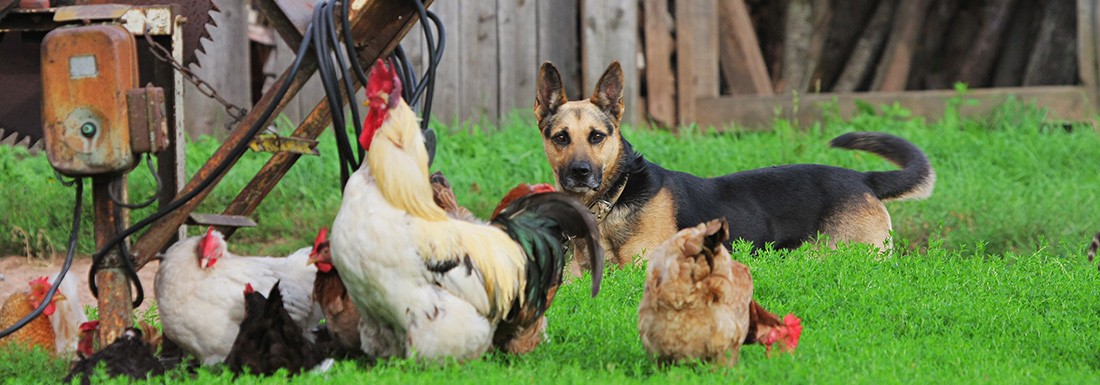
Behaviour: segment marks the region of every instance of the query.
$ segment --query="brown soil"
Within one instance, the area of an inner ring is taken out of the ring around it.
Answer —
[[[34,260],[21,256],[0,257],[0,301],[5,300],[14,292],[26,290],[30,281],[35,278],[43,276],[51,276],[59,272],[63,261],[61,257],[55,258],[48,263],[41,260]],[[69,279],[78,279],[78,288],[80,292],[80,304],[83,306],[87,305],[96,306],[96,301],[89,289],[87,278],[92,259],[88,256],[77,256],[74,260],[69,272]],[[144,311],[152,304],[154,297],[154,279],[159,263],[154,261],[139,270],[138,274],[145,292],[145,299],[138,311]]]

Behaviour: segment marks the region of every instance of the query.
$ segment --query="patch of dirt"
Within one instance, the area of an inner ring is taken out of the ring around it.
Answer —
[[[52,276],[60,271],[64,259],[60,257],[52,259],[48,264],[38,259],[32,259],[22,256],[0,257],[0,301],[4,301],[14,292],[27,290],[29,281],[44,276]],[[96,300],[89,289],[87,278],[91,263],[91,256],[76,256],[68,273],[68,279],[78,279],[79,300],[82,307],[86,305],[97,306]],[[153,261],[138,271],[138,275],[142,282],[145,294],[145,299],[138,310],[145,311],[150,307],[154,298],[154,281],[159,262]]]

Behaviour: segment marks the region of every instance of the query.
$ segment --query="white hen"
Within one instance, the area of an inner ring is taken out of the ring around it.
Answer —
[[[63,295],[65,299],[54,302],[57,310],[49,319],[54,330],[55,336],[55,346],[57,352],[75,352],[80,335],[80,325],[88,320],[83,308],[79,301],[77,285],[77,278],[67,273],[58,288],[58,293]],[[57,274],[49,281],[51,284],[57,280]]]
[[[231,349],[245,314],[242,292],[246,284],[251,284],[256,291],[267,292],[279,281],[285,307],[293,320],[302,327],[308,338],[312,338],[309,330],[319,322],[322,314],[319,307],[312,299],[313,282],[316,275],[316,266],[307,263],[311,248],[302,248],[285,258],[237,256],[229,252],[223,236],[218,231],[208,230],[205,236],[190,237],[171,246],[164,255],[156,276],[156,295],[164,334],[186,351],[198,357],[205,366],[222,362]]]

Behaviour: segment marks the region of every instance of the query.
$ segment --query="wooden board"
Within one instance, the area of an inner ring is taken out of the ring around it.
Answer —
[[[459,120],[477,122],[483,121],[495,125],[499,115],[498,101],[499,91],[497,84],[500,66],[497,58],[498,44],[496,3],[487,1],[459,1],[459,15],[458,22],[461,26],[457,34],[447,34],[455,37],[453,44],[448,44],[458,55],[461,86],[456,98],[458,98]]]
[[[646,59],[645,76],[647,93],[646,98],[648,117],[657,124],[664,127],[672,127],[677,123],[676,108],[676,88],[675,75],[672,64],[674,44],[672,36],[673,22],[668,8],[669,0],[645,0],[643,5],[644,21],[645,61]]]
[[[640,121],[640,113],[645,107],[639,103],[640,88],[637,58],[639,9],[636,1],[628,0],[582,0],[581,9],[582,28],[581,32],[582,52],[582,96],[590,96],[599,78],[613,60],[618,60],[621,64],[624,76],[624,98],[625,108],[622,121],[628,125]]]
[[[913,116],[921,116],[931,119],[943,118],[947,99],[957,96],[954,90],[930,90],[926,91],[821,94],[804,94],[799,96],[797,105],[791,96],[727,96],[711,98],[701,98],[696,101],[698,125],[702,127],[713,127],[720,130],[769,130],[776,118],[797,120],[799,125],[806,126],[822,119],[825,111],[839,112],[840,117],[847,119],[857,112],[856,100],[877,106],[896,103],[912,112]],[[980,101],[977,105],[960,107],[960,112],[967,116],[978,116],[987,115],[1011,97],[1026,103],[1035,102],[1038,106],[1048,109],[1048,119],[1060,121],[1090,122],[1094,119],[1095,109],[1082,86],[1048,86],[1039,87],[973,89],[964,97]]]
[[[760,94],[769,95],[773,93],[771,81],[760,49],[760,45],[753,27],[749,12],[744,0],[718,1],[719,27],[719,51],[721,72],[731,93],[736,95],[751,94]],[[648,60],[647,67],[653,65]]]
[[[459,96],[463,92],[464,81],[461,74],[460,59],[463,41],[462,36],[462,30],[467,26],[460,22],[459,13],[459,6],[465,2],[451,1],[438,1],[432,5],[431,9],[438,16],[445,26],[447,39],[440,65],[436,71],[434,98],[432,108],[432,119],[448,125],[461,120],[467,115],[460,105]],[[410,35],[422,35],[421,33],[410,33]],[[414,39],[423,37],[413,36]]]
[[[239,107],[247,108],[251,105],[247,25],[247,2],[228,0],[216,0],[215,4],[219,6],[222,11],[212,14],[217,27],[209,27],[210,39],[203,42],[206,53],[197,52],[200,67],[193,69],[196,75],[211,85],[220,96]],[[184,81],[185,131],[194,138],[200,135],[211,135],[224,138],[228,131],[226,123],[230,118],[221,104],[197,91],[194,85]]]
[[[533,123],[531,110],[535,97],[535,85],[538,67],[541,63],[538,57],[537,47],[538,29],[534,27],[538,24],[537,15],[538,7],[536,1],[516,0],[498,0],[497,5],[499,44],[498,52],[499,62],[499,78],[498,82],[499,104],[498,109],[503,119],[515,113],[517,117],[527,118]]]
[[[557,68],[561,76],[567,97],[571,100],[577,99],[582,97],[581,69],[579,24],[581,19],[579,15],[580,9],[579,1],[545,0],[537,0],[537,55],[539,64],[545,61],[551,61]]]
[[[677,41],[677,86],[679,121],[680,125],[687,125],[696,121],[696,112],[695,100],[700,97],[712,97],[718,95],[717,32],[717,3],[713,0],[698,0],[696,1],[679,1],[675,2]]]
[[[920,37],[920,32],[931,0],[902,0],[898,7],[894,25],[885,50],[877,68],[872,86],[873,90],[892,92],[904,90],[908,80],[913,54],[917,46],[917,41]]]
[[[1078,64],[1079,78],[1093,100],[1097,100],[1100,94],[1100,60],[1097,48],[1100,42],[1100,7],[1092,0],[1077,0],[1077,6]]]

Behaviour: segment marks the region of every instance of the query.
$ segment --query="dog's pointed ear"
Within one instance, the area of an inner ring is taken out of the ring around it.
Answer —
[[[536,102],[534,108],[534,112],[539,123],[546,117],[556,112],[558,108],[566,102],[566,97],[563,84],[559,72],[551,62],[547,61],[542,64],[539,71],[536,89]]]
[[[624,86],[624,78],[621,66],[618,61],[612,61],[598,82],[590,101],[597,106],[618,123],[622,116],[624,108],[623,100]]]

